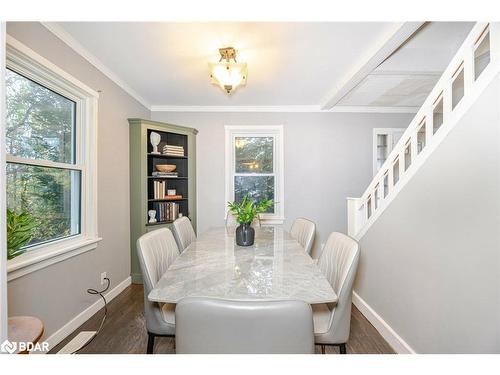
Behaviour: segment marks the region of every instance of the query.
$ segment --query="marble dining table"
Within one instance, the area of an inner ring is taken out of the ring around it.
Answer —
[[[256,229],[254,246],[242,247],[235,244],[235,227],[213,228],[202,234],[179,255],[148,295],[150,301],[165,303],[178,303],[182,298],[190,296],[219,298],[229,300],[248,301],[301,300],[310,304],[327,303],[334,303],[338,300],[336,294],[314,260],[308,255],[296,240],[280,226],[267,226]]]

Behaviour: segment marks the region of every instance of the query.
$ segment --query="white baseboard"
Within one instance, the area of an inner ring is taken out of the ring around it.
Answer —
[[[376,312],[355,292],[353,290],[353,295],[352,302],[358,309],[376,329],[394,350],[397,354],[417,354]]]
[[[97,301],[84,310],[47,338],[42,340],[49,343],[49,350],[53,348],[73,332],[81,325],[89,319],[103,307],[103,302],[100,298]],[[105,296],[108,302],[112,300],[131,284],[131,276],[127,278],[105,294]],[[32,352],[36,354],[41,352]]]

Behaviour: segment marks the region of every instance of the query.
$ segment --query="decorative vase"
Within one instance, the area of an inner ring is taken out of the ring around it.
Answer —
[[[240,224],[236,229],[236,241],[237,245],[242,246],[251,246],[254,244],[255,232],[254,228],[249,224]]]
[[[153,152],[152,150],[151,154],[159,154],[161,153],[158,151],[158,146],[161,141],[161,137],[160,134],[153,132],[151,132],[150,135],[150,140],[152,147],[153,145]]]

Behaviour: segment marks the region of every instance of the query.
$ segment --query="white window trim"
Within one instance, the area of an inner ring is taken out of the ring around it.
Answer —
[[[96,248],[101,239],[98,235],[97,224],[97,123],[98,93],[12,37],[7,34],[6,55],[6,65],[15,71],[72,100],[77,103],[76,150],[76,163],[71,169],[81,170],[81,209],[80,234],[31,247],[29,251],[7,262],[7,277],[9,281]],[[30,164],[41,165],[47,163],[42,160],[30,160]],[[15,162],[18,158],[8,155],[6,160]],[[60,163],[59,167],[68,168],[66,164]]]
[[[235,137],[246,136],[254,136],[267,137],[272,136],[274,139],[274,145],[273,160],[275,180],[275,200],[276,202],[274,214],[261,214],[261,221],[265,224],[283,224],[285,219],[284,210],[284,150],[283,125],[253,125],[245,126],[225,125],[225,203],[234,199],[234,141]],[[224,211],[227,215],[227,206]]]
[[[7,277],[7,267],[6,232],[6,215],[0,215],[0,342],[4,342],[8,337],[8,320]],[[5,106],[5,62],[5,51],[6,23],[2,21],[0,24],[0,100],[0,146],[5,144],[6,113]],[[0,152],[0,165],[4,166],[0,169],[0,193],[5,198],[5,183],[6,179],[5,158],[5,147],[1,147]],[[6,203],[3,197],[0,201],[0,212],[6,213]]]

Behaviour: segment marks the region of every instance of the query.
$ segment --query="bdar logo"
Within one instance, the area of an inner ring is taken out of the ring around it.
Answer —
[[[0,351],[6,353],[13,354],[16,350],[16,343],[10,342],[9,340],[5,340],[0,346]]]

